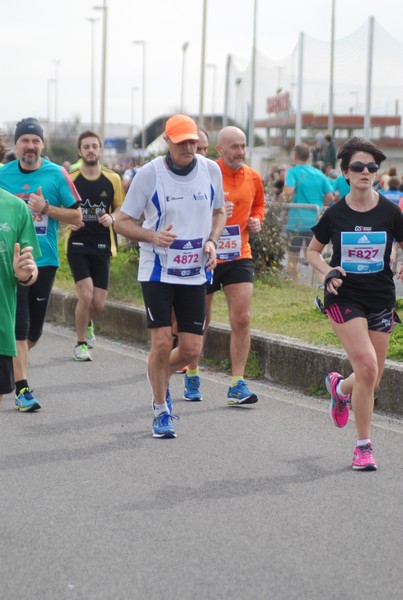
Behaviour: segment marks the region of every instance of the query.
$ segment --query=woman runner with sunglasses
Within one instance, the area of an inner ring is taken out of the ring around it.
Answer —
[[[331,397],[330,409],[334,424],[341,428],[347,424],[350,409],[349,404],[351,399],[357,433],[357,442],[353,455],[352,468],[356,470],[373,471],[377,469],[370,436],[375,391],[381,380],[391,331],[395,320],[395,287],[389,261],[394,238],[403,249],[403,218],[401,210],[373,189],[375,176],[380,164],[387,157],[373,143],[354,136],[340,148],[337,158],[341,159],[340,168],[350,186],[350,192],[325,212],[317,224],[312,228],[314,235],[308,247],[307,256],[311,265],[325,276],[324,306],[332,327],[347,353],[353,372],[346,378],[334,371],[327,375],[325,382]],[[323,249],[331,240],[334,252],[328,265],[320,255]],[[403,264],[395,276],[403,281]]]

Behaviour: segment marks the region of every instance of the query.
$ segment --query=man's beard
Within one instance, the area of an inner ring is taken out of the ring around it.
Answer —
[[[21,162],[28,166],[31,166],[36,164],[38,160],[39,156],[39,153],[30,151],[29,155],[28,155],[24,153],[21,159]]]
[[[86,166],[95,166],[99,163],[98,158],[94,158],[88,159],[82,158],[83,162]]]

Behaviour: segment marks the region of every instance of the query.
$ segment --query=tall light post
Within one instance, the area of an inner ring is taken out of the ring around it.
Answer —
[[[99,131],[101,140],[104,141],[105,133],[105,124],[106,102],[106,75],[107,67],[106,63],[107,57],[107,45],[108,13],[107,0],[103,0],[103,6],[93,6],[94,10],[100,10],[103,12],[102,19],[103,28],[102,33],[102,66],[101,89],[100,125]]]
[[[146,109],[146,42],[143,40],[133,40],[133,45],[140,45],[142,48],[142,134],[141,139],[142,149],[145,150],[146,146],[146,132],[145,127],[146,117],[145,113]]]
[[[254,0],[253,21],[253,29],[252,52],[252,62],[251,67],[252,71],[251,76],[251,100],[250,104],[249,125],[249,138],[248,142],[250,155],[250,161],[252,164],[252,156],[254,145],[254,129],[255,107],[256,77],[256,56],[257,48],[256,50],[257,27],[257,0]]]
[[[332,0],[331,27],[331,41],[330,64],[329,93],[329,103],[328,126],[328,133],[333,136],[334,124],[334,59],[335,37],[335,0]]]
[[[199,100],[199,122],[198,124],[200,128],[204,128],[204,89],[205,67],[206,36],[207,5],[207,0],[203,0],[202,30],[201,53],[200,83]]]
[[[95,23],[99,21],[99,19],[92,17],[86,19],[91,25],[91,129],[94,130],[95,118]]]
[[[213,131],[214,110],[215,106],[215,84],[216,76],[215,78],[216,70],[216,65],[214,64],[208,63],[210,64],[206,64],[206,68],[207,68],[211,69],[213,73],[212,78],[212,96],[211,113],[211,117],[210,130]]]
[[[184,103],[185,81],[185,55],[187,50],[189,46],[189,42],[184,42],[182,46],[182,63],[181,84],[181,95],[180,108],[180,112],[183,113],[184,111]]]
[[[240,84],[242,83],[242,79],[243,78],[239,77],[235,79],[235,102],[234,119],[235,125],[237,121],[238,106],[239,102],[239,94]],[[242,119],[239,119],[238,123],[240,123]]]
[[[134,132],[135,110],[135,94],[139,91],[139,87],[132,87],[131,90],[131,124],[130,133],[131,141],[133,144]]]
[[[51,87],[55,84],[55,80],[56,79],[52,78],[47,80],[47,151],[49,154],[51,147],[51,107],[52,103],[51,94]]]
[[[57,126],[58,120],[58,82],[59,84],[58,77],[58,71],[61,61],[62,60],[58,59],[57,60],[53,60],[55,70],[54,85],[54,132],[56,133]]]

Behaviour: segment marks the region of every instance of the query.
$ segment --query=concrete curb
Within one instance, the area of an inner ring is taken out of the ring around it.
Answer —
[[[319,347],[284,336],[264,333],[252,329],[251,347],[257,354],[264,377],[275,383],[294,387],[306,393],[311,386],[317,386],[322,384],[327,373],[331,371],[350,373],[350,365],[343,351],[327,347]],[[144,310],[124,303],[108,301],[103,312],[97,320],[96,325],[102,333],[113,338],[147,344],[149,338]],[[403,405],[401,398],[403,379],[403,364],[387,360],[382,381],[378,391],[376,405],[377,409],[397,414],[403,414]],[[60,289],[53,289],[46,320],[74,327],[74,313],[76,302],[75,295]],[[213,323],[209,329],[204,346],[204,358],[217,361],[228,359],[230,328],[225,325]]]

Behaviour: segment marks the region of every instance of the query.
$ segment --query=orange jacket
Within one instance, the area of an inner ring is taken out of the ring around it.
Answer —
[[[248,166],[244,165],[238,170],[231,169],[219,158],[217,162],[222,172],[223,180],[223,189],[227,200],[230,200],[234,204],[232,216],[226,220],[226,226],[235,225],[239,225],[241,234],[241,256],[238,258],[252,258],[251,248],[249,242],[249,232],[247,227],[249,217],[258,218],[261,223],[264,217],[265,202],[264,191],[262,181],[259,173]]]

